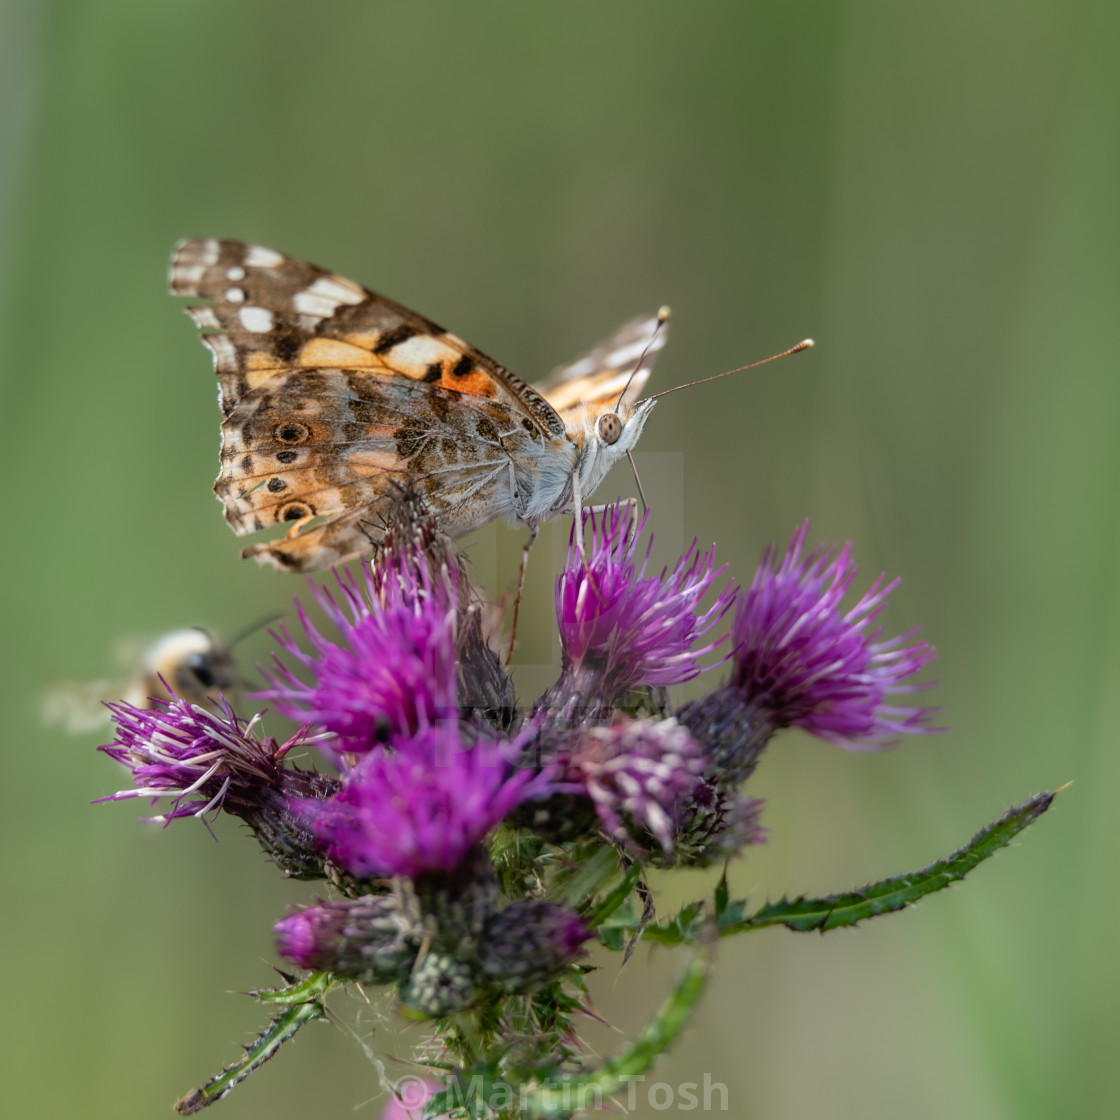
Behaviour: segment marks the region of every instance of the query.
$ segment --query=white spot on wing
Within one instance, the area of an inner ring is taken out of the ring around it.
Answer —
[[[649,339],[644,339],[616,349],[606,356],[604,364],[612,368],[618,368],[628,363],[634,363],[640,358],[648,343]]]
[[[213,308],[206,306],[189,308],[189,314],[197,326],[201,328],[220,329],[220,323]]]
[[[226,270],[226,276],[229,281],[235,282],[243,280],[246,275],[245,269],[240,266],[232,266]]]
[[[230,339],[224,335],[210,335],[204,337],[204,343],[210,348],[214,355],[216,369],[236,369],[236,351]]]
[[[365,292],[357,285],[341,277],[332,276],[330,277],[321,277],[315,280],[308,290],[317,294],[333,300],[338,304],[356,304],[362,302],[365,298]]]
[[[173,274],[176,286],[182,288],[197,288],[197,285],[201,280],[206,270],[204,265],[182,265],[176,267]]]
[[[621,392],[627,385],[630,379],[630,371],[621,371],[606,381],[597,383],[595,387],[595,393],[596,397],[608,397],[617,392]]]
[[[386,356],[393,367],[403,369],[409,376],[422,377],[431,363],[457,361],[460,356],[458,352],[450,348],[439,338],[428,335],[418,335],[401,342],[393,347]]]
[[[218,262],[220,251],[220,243],[215,239],[206,239],[201,243],[201,247],[199,255],[199,261],[205,267],[213,266]]]
[[[323,319],[334,314],[342,304],[352,305],[362,302],[365,298],[365,293],[359,288],[339,278],[321,277],[306,289],[294,295],[293,304],[298,312]]]
[[[224,297],[227,301],[236,303],[243,302],[245,298],[245,293],[243,289],[236,287],[231,287],[224,292]]]
[[[239,309],[238,316],[243,327],[247,330],[254,333],[265,333],[273,329],[273,315],[267,308],[249,305]]]
[[[598,367],[598,363],[592,358],[584,358],[567,367],[564,371],[564,379],[568,380],[589,375],[595,371]]]
[[[339,306],[338,302],[327,297],[318,295],[308,289],[297,293],[294,297],[293,302],[295,309],[299,312],[318,320],[331,316]]]
[[[269,268],[275,268],[281,265],[284,259],[280,253],[259,245],[248,245],[245,257],[245,264],[250,267]]]

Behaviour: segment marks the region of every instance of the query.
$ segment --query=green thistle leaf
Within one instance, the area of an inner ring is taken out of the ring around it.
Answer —
[[[249,993],[261,1002],[280,1005],[290,1005],[310,1002],[324,995],[340,983],[331,973],[316,971],[310,973],[300,981],[288,985],[282,988],[253,990]]]
[[[1004,814],[1000,819],[976,834],[969,843],[948,857],[919,871],[880,881],[858,890],[817,899],[801,898],[770,903],[738,923],[721,922],[720,935],[728,935],[745,929],[780,924],[799,932],[816,930],[822,932],[855,924],[863,920],[906,908],[920,899],[962,879],[978,865],[1004,847],[1049,808],[1055,795],[1049,792],[1039,794]]]
[[[670,1047],[686,1024],[704,989],[711,962],[711,947],[707,938],[702,939],[665,1002],[639,1037],[619,1055],[605,1062],[603,1066],[582,1076],[552,1080],[549,1084],[522,1091],[519,1096],[520,1114],[540,1120],[562,1120],[593,1102],[604,1101],[627,1085],[629,1081],[647,1071],[656,1059]]]
[[[1049,808],[1056,793],[1043,792],[1006,812],[1002,818],[978,832],[969,843],[948,857],[921,870],[879,881],[855,891],[816,898],[800,897],[767,904],[752,914],[747,911],[747,900],[727,901],[724,879],[715,890],[715,907],[720,937],[781,924],[797,932],[815,931],[824,932],[905,908],[959,880],[1012,841]],[[703,928],[701,902],[684,907],[671,921],[647,927],[642,937],[671,947],[695,941]],[[625,929],[617,917],[610,925],[614,937],[621,940],[625,930],[637,928],[633,918]]]
[[[326,1012],[321,1002],[314,1000],[293,1005],[282,1011],[246,1050],[239,1061],[228,1066],[200,1087],[175,1103],[175,1111],[182,1116],[193,1115],[219,1100],[273,1056],[283,1043],[291,1039],[304,1024],[325,1016]]]
[[[629,898],[642,874],[643,867],[639,864],[632,864],[619,884],[605,895],[600,904],[593,909],[587,918],[587,925],[593,929],[601,925],[615,913]]]

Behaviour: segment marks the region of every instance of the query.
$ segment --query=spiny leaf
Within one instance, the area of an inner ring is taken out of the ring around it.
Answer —
[[[720,919],[727,910],[729,902],[729,890],[725,865],[724,871],[716,888],[714,895],[714,907],[717,920]]]
[[[591,1103],[603,1101],[626,1086],[630,1080],[648,1070],[655,1060],[671,1046],[687,1022],[703,991],[711,963],[711,948],[708,939],[701,938],[693,956],[678,979],[670,995],[642,1034],[622,1053],[604,1063],[600,1068],[581,1076],[553,1080],[530,1089],[522,1088],[518,1098],[520,1115],[547,1120],[559,1120],[581,1110]]]
[[[979,864],[1003,848],[1051,806],[1055,793],[1043,792],[1006,812],[1002,818],[978,832],[969,843],[948,857],[921,870],[879,881],[859,890],[818,898],[800,897],[767,904],[751,915],[747,911],[747,900],[723,901],[720,896],[722,880],[716,891],[717,928],[721,937],[780,924],[799,932],[816,930],[823,932],[903,909],[963,878]],[[696,939],[704,925],[699,919],[702,904],[697,903],[684,907],[672,921],[645,928],[642,938],[671,946],[690,943]],[[622,932],[617,923],[610,923],[617,931],[614,935],[621,940]]]
[[[302,1004],[321,997],[339,982],[330,972],[310,972],[303,980],[278,989],[258,989],[248,993],[262,1002],[281,1005]]]
[[[182,1116],[193,1115],[219,1100],[274,1055],[282,1044],[292,1038],[304,1024],[324,1016],[325,1008],[317,999],[291,1006],[282,1011],[246,1050],[242,1058],[229,1066],[202,1086],[175,1103],[175,1111]]]
[[[647,926],[643,933],[643,940],[653,940],[669,946],[693,943],[704,927],[702,917],[704,910],[704,902],[695,902],[686,905],[668,922]]]
[[[1055,793],[1047,792],[1034,796],[976,834],[969,843],[948,857],[914,873],[898,876],[869,885],[859,890],[817,899],[801,898],[768,904],[749,917],[736,924],[721,923],[721,936],[745,929],[780,924],[795,931],[828,930],[853,925],[865,919],[900,910],[964,877],[980,863],[994,855],[1050,807]]]

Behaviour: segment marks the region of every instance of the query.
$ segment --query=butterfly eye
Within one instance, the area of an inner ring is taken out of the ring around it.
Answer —
[[[619,440],[622,430],[622,423],[617,413],[609,412],[600,416],[597,423],[598,436],[605,445],[612,445]]]

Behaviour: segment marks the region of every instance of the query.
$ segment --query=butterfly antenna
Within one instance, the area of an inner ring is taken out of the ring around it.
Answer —
[[[702,384],[767,364],[776,360],[796,354],[813,347],[815,342],[811,339],[805,339],[794,346],[782,352],[756,362],[709,377],[654,394],[645,400],[654,400],[680,390]]]
[[[615,410],[616,416],[622,401],[625,397],[635,377],[642,367],[645,359],[654,343],[662,326],[667,322],[670,316],[670,310],[668,306],[662,305],[657,314],[657,321],[648,341],[639,358],[622,392],[616,401]],[[639,492],[641,487],[639,481]]]

